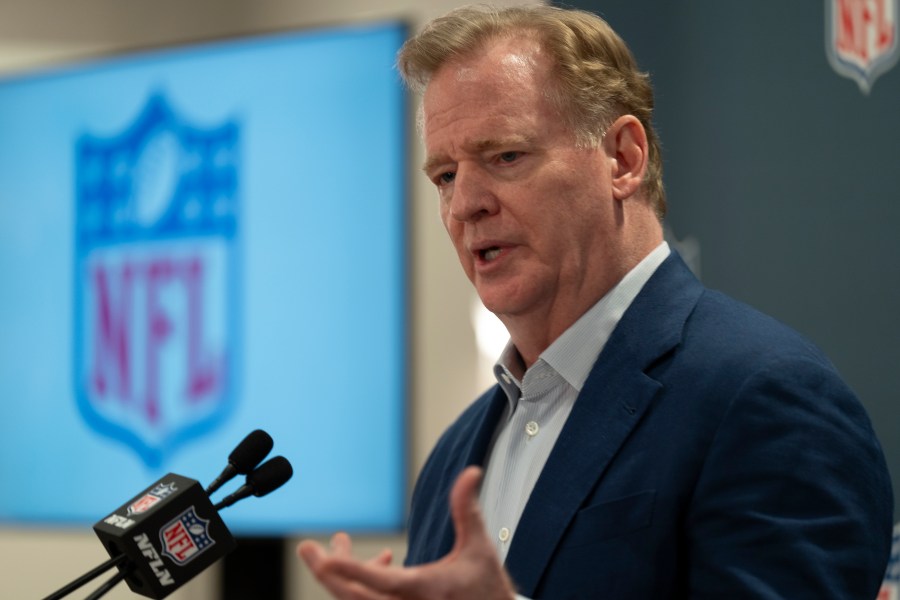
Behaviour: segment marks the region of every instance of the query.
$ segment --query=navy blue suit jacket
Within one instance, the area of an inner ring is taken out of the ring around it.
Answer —
[[[799,599],[874,600],[889,556],[893,501],[884,457],[864,409],[827,360],[812,344],[776,321],[718,293],[704,289],[674,252],[650,279],[621,320],[596,363],[523,511],[505,565],[521,594],[534,598],[681,599]],[[417,481],[410,514],[407,565],[433,561],[448,553],[455,539],[448,507],[449,488],[465,465],[482,465],[506,398],[496,385],[468,408],[440,439]]]

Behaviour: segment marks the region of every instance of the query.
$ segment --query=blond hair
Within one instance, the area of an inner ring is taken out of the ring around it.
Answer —
[[[398,67],[408,86],[415,92],[422,92],[436,71],[447,61],[464,56],[479,49],[491,39],[533,34],[556,63],[552,74],[556,85],[547,95],[569,122],[579,144],[591,147],[599,145],[607,129],[617,117],[628,113],[639,119],[646,131],[649,148],[649,167],[642,186],[660,221],[665,216],[666,206],[659,141],[652,125],[653,91],[647,74],[638,70],[636,62],[627,45],[603,19],[589,12],[541,5],[498,8],[484,5],[458,8],[432,21],[418,34],[407,41],[398,54]]]

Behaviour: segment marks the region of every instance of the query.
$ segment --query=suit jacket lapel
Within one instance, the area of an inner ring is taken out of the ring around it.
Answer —
[[[483,466],[488,450],[504,408],[508,400],[500,385],[495,385],[488,393],[490,397],[489,403],[485,409],[483,418],[475,429],[471,441],[471,445],[467,453],[464,466],[476,465]]]
[[[492,439],[507,400],[506,395],[497,384],[490,390],[469,409],[471,413],[463,416],[462,430],[453,438],[454,447],[444,449],[445,454],[454,459],[439,475],[439,487],[430,493],[439,495],[440,500],[436,505],[440,510],[431,517],[437,525],[433,541],[433,549],[427,555],[427,560],[435,560],[447,554],[452,548],[455,538],[455,533],[449,509],[449,493],[458,476],[465,467],[472,465],[483,466]]]
[[[674,252],[656,271],[623,317],[594,366],[526,505],[506,560],[506,566],[521,593],[527,596],[533,594],[565,530],[624,442],[650,406],[662,385],[644,372],[647,368],[679,343],[683,324],[702,292],[702,287]]]

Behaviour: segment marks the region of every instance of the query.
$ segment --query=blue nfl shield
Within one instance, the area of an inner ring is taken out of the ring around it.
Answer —
[[[75,388],[79,411],[91,428],[132,448],[149,467],[159,467],[180,445],[220,426],[233,408],[234,396],[238,275],[237,270],[239,125],[232,120],[209,129],[194,127],[179,118],[162,95],[152,96],[132,124],[111,138],[83,134],[76,144],[76,217],[74,281],[75,303],[74,334]]]
[[[900,0],[825,0],[826,14],[826,51],[830,63],[836,72],[855,81],[864,94],[868,94],[877,78],[895,65],[900,55],[898,19],[898,7]]]
[[[162,528],[159,533],[162,550],[163,554],[182,567],[193,560],[200,554],[215,544],[215,540],[209,535],[209,521],[201,518],[195,513],[195,508],[192,506]]]

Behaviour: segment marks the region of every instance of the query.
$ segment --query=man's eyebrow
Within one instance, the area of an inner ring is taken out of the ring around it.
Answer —
[[[522,145],[530,145],[533,141],[533,137],[528,135],[518,134],[513,134],[497,138],[477,140],[471,144],[476,152],[480,152],[509,146]]]
[[[531,136],[519,135],[511,135],[500,138],[496,138],[476,140],[465,145],[464,148],[473,153],[480,153],[499,148],[507,147],[511,145],[531,144],[533,138]],[[428,158],[421,167],[423,172],[428,173],[439,165],[448,162],[453,162],[444,155],[436,155]]]
[[[442,156],[433,156],[428,158],[423,164],[421,168],[422,171],[427,174],[431,171],[437,166],[448,161]]]

